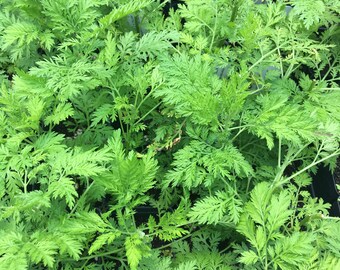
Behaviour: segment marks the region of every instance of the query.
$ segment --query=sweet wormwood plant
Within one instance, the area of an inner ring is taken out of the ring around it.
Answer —
[[[292,0],[264,1],[240,0],[187,0],[177,4],[170,1],[135,0],[0,0],[0,7],[0,237],[0,269],[141,269],[180,270],[203,269],[340,269],[340,224],[338,218],[328,216],[329,205],[308,193],[312,173],[322,164],[334,169],[339,154],[340,116],[339,0]],[[149,207],[151,214],[141,219],[140,206]]]

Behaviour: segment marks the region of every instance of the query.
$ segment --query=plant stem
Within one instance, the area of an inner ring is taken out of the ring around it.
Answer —
[[[281,78],[285,77],[284,76],[283,67],[282,58],[279,46],[277,49],[280,61],[280,66]]]
[[[87,259],[81,267],[80,270],[84,269],[90,259]]]
[[[281,141],[281,137],[279,137],[279,145],[278,149],[279,147],[278,152],[278,166],[280,169],[281,165],[281,148],[282,146]]]
[[[138,15],[137,14],[135,15],[131,15],[134,16],[135,29],[138,34],[142,34],[140,28],[140,26],[138,20]]]
[[[235,22],[235,20],[237,16],[238,10],[240,5],[240,1],[238,0],[232,2],[235,4],[233,5],[232,12],[230,20],[230,22]]]
[[[277,183],[282,176],[284,172],[284,171],[291,162],[293,162],[298,155],[310,144],[308,143],[303,146],[297,151],[295,153],[292,157],[286,159],[282,165],[281,166],[279,171],[276,175],[274,180],[272,184],[272,187],[276,187],[275,183]]]
[[[137,107],[137,110],[139,110],[139,109],[144,102],[150,97],[152,93],[162,85],[162,83],[160,83],[160,84],[153,88],[151,88],[150,92],[143,98]]]
[[[249,190],[251,177],[248,177],[246,189],[246,197],[248,197]]]
[[[215,11],[215,17],[214,26],[212,34],[212,37],[209,49],[210,53],[212,51],[213,43],[214,45],[215,38],[217,27],[217,14],[218,16],[217,12],[218,12],[217,8],[217,4],[216,2]]]
[[[299,197],[301,188],[301,186],[299,186],[296,192],[294,201],[293,201],[294,203],[293,212],[291,216],[291,227],[292,229],[294,224],[294,220],[297,210],[299,201]]]
[[[89,185],[88,186],[84,192],[81,196],[82,197],[78,199],[75,205],[69,214],[70,217],[75,211],[78,206],[79,202],[83,196],[84,197],[86,195],[93,185],[94,183],[94,181]]]
[[[175,243],[186,239],[192,236],[192,234],[187,234],[189,235],[186,235],[180,238],[175,240],[170,243],[157,248],[154,249],[163,249],[169,247]]]
[[[240,125],[242,126],[231,127],[233,128],[228,128],[229,131],[237,129],[240,129],[253,126],[254,125]]]
[[[25,195],[27,192],[27,188],[28,184],[27,179],[27,171],[25,168],[24,179],[24,184],[23,182],[24,191]]]
[[[284,42],[282,45],[277,47],[273,49],[267,53],[261,56],[262,57],[253,64],[253,65],[248,68],[248,70],[251,70],[252,69],[260,63],[266,58],[270,55],[276,51],[281,47],[285,45],[288,42]]]
[[[60,260],[64,262],[74,261],[89,260],[95,258],[104,256],[109,255],[116,253],[117,253],[123,250],[125,248],[121,248],[116,250],[115,250],[101,253],[93,255],[85,256],[78,259],[77,260],[73,259],[68,259]]]
[[[247,127],[242,127],[244,128],[241,128],[238,132],[231,140],[232,141],[234,141],[246,128]]]
[[[144,115],[135,122],[134,125],[138,124],[139,123],[152,112],[160,105],[163,103],[161,102],[160,102],[151,109]]]
[[[290,177],[285,178],[284,180],[279,183],[276,184],[276,187],[283,185],[287,183],[292,179],[304,172],[320,163],[324,162],[325,161],[330,158],[334,157],[340,154],[340,150],[339,150],[335,152],[334,153],[327,156],[317,161],[313,162],[304,168],[290,176]]]
[[[322,81],[325,81],[330,72],[332,71],[334,66],[337,61],[336,58],[332,63],[332,65],[330,62],[328,58],[327,58],[329,66],[329,67],[326,73],[322,79]]]

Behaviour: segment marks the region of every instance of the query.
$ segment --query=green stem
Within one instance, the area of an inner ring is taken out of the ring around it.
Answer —
[[[78,199],[75,205],[71,211],[69,215],[69,217],[73,214],[78,206],[79,202],[81,199],[82,198],[87,194],[93,185],[94,183],[94,181],[89,185],[88,186],[84,192],[81,196],[82,197]]]
[[[251,177],[248,177],[246,189],[246,196],[247,198],[249,193],[250,183]]]
[[[280,65],[281,78],[283,78],[284,77],[283,66],[282,58],[279,46],[277,49],[279,57]]]
[[[276,187],[275,183],[276,184],[282,176],[284,172],[284,171],[291,162],[293,162],[298,155],[310,144],[308,143],[303,146],[297,151],[296,151],[292,157],[286,159],[285,161],[281,166],[279,171],[276,175],[274,180],[272,184],[272,187]]]
[[[260,87],[262,88],[259,88],[249,93],[249,95],[252,95],[257,93],[263,90],[265,87]]]
[[[135,28],[137,33],[140,34],[141,34],[140,28],[138,20],[138,15],[133,15],[134,17]]]
[[[159,88],[162,84],[161,82],[160,84],[156,86],[157,87],[151,89],[149,93],[143,98],[137,107],[137,110],[141,107],[144,102],[151,96],[153,92]]]
[[[316,161],[319,156],[321,152],[324,148],[323,149],[324,144],[323,140],[314,158],[312,162],[313,163]]]
[[[233,128],[228,128],[229,131],[237,129],[242,129],[247,127],[251,127],[255,125],[240,125],[242,126],[231,127]]]
[[[230,17],[230,22],[235,22],[238,12],[238,11],[240,5],[240,1],[238,0],[234,1],[233,0],[234,4],[232,10],[231,19]]]
[[[340,154],[340,149],[332,154],[325,157],[315,162],[313,162],[304,168],[290,176],[291,177],[288,177],[279,183],[276,184],[276,187],[283,185],[287,183],[292,179],[296,177],[302,173],[322,162],[326,161],[326,160],[336,156]]]
[[[340,88],[321,88],[321,90],[327,90],[325,91],[332,90],[340,90]],[[339,80],[339,78],[335,79],[338,80]]]
[[[234,243],[233,241],[232,243],[231,243],[225,248],[218,252],[221,254],[222,254],[230,249],[231,247]]]
[[[301,186],[299,186],[296,192],[294,201],[293,214],[291,216],[291,228],[293,228],[294,223],[294,219],[298,208],[299,200]]]
[[[125,141],[126,144],[127,141],[127,135],[125,130],[124,129],[123,123],[122,120],[122,115],[121,111],[118,111],[118,116],[119,122],[123,137],[124,137]]]
[[[87,264],[88,263],[90,259],[87,259],[81,267],[80,270],[84,269]]]
[[[77,260],[73,259],[66,259],[60,261],[67,262],[74,261],[89,260],[91,259],[100,257],[110,255],[116,253],[117,253],[123,250],[125,248],[121,248],[116,250],[115,250],[101,253],[93,255],[86,256],[82,257]]]
[[[217,4],[216,3],[215,13],[215,17],[214,26],[212,34],[212,38],[209,49],[210,53],[212,51],[213,43],[214,45],[215,38],[217,27],[217,14],[218,16],[217,12],[218,12],[217,8]]]
[[[28,176],[27,178],[27,171],[25,168],[24,179],[23,185],[24,189],[24,192],[26,195],[27,191],[28,181],[27,180]]]
[[[180,238],[175,240],[170,243],[157,248],[154,249],[163,249],[171,246],[175,243],[181,241],[182,241],[192,236],[192,234],[187,234],[189,235],[186,235]]]
[[[308,216],[303,219],[300,223],[300,225],[301,227],[306,225],[309,221],[316,219],[322,219],[322,214],[316,214],[314,215]]]
[[[250,70],[257,66],[260,63],[266,58],[279,49],[280,47],[285,46],[285,44],[288,42],[284,42],[282,45],[277,47],[273,49],[267,53],[261,56],[262,57],[253,64],[253,65],[248,68],[248,70]]]
[[[292,72],[293,72],[294,64],[295,63],[290,63],[290,64],[287,70],[286,71],[285,76],[284,74],[284,78],[289,78]],[[293,50],[292,53],[293,58],[294,58],[295,52],[295,50]]]
[[[247,127],[242,127],[244,128],[241,128],[238,132],[231,140],[232,141],[234,141],[246,128]]]
[[[160,102],[157,104],[144,115],[140,118],[138,118],[140,119],[133,124],[136,125],[142,121],[143,120],[160,105],[163,103],[161,102]]]
[[[328,70],[322,79],[322,81],[325,81],[330,72],[332,71],[334,66],[337,61],[336,58],[335,59],[332,63],[332,65],[329,60],[330,59],[326,59],[328,60],[329,67]]]
[[[281,141],[281,137],[279,137],[279,141],[278,154],[278,166],[280,169],[281,165],[281,148],[282,146]]]
[[[169,2],[171,2],[171,0],[166,0],[164,1],[163,1],[155,8],[150,12],[145,13],[145,15],[141,18],[140,23],[140,25],[142,25],[145,18],[147,18],[150,14],[151,16],[162,7],[164,6]]]

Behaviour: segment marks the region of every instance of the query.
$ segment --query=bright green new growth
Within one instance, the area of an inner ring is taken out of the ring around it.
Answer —
[[[310,175],[322,164],[334,169],[340,152],[340,80],[339,21],[340,1],[321,0],[263,1],[260,5],[251,0],[185,0],[176,7],[173,1],[26,0],[0,0],[0,269],[159,269],[163,270],[234,269],[318,269],[331,270],[340,268],[340,219],[328,216],[329,204],[311,196],[307,189],[312,181]]]

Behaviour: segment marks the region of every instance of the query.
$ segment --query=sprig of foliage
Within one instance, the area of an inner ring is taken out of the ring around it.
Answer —
[[[162,269],[167,270],[208,269],[336,269],[340,267],[338,218],[328,216],[329,204],[318,198],[312,198],[306,189],[311,183],[311,176],[321,164],[334,169],[340,149],[339,33],[338,29],[340,1],[317,0],[263,1],[243,0],[177,1],[122,0],[116,1],[78,0],[2,0],[0,4],[0,191],[0,269]]]

